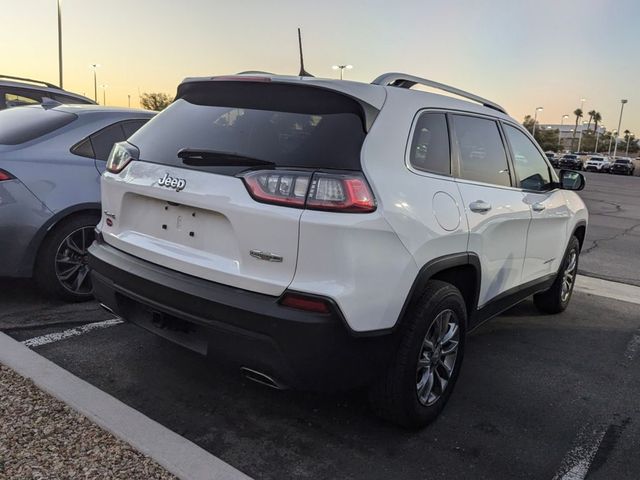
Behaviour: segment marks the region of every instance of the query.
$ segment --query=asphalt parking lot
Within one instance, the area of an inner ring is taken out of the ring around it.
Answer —
[[[634,177],[584,172],[587,182],[585,190],[578,192],[587,205],[590,215],[587,237],[581,257],[580,269],[585,274],[614,281],[636,285],[640,285],[640,177]]]
[[[640,474],[640,353],[640,306],[576,292],[567,312],[554,316],[539,315],[529,300],[475,331],[468,342],[464,365],[457,388],[441,418],[421,432],[407,432],[381,422],[370,414],[363,391],[326,395],[270,390],[242,379],[239,374],[208,364],[203,358],[129,324],[111,322],[99,328],[70,331],[73,327],[114,318],[94,304],[67,305],[44,300],[28,281],[0,281],[0,329],[20,341],[40,338],[30,345],[38,353],[192,441],[256,479],[305,478],[314,479],[465,478],[585,478],[568,472],[576,457],[590,457],[584,472],[589,479],[636,479]],[[640,179],[587,173],[588,188],[581,192],[591,211],[591,224],[581,264],[583,272],[640,285],[640,212]]]

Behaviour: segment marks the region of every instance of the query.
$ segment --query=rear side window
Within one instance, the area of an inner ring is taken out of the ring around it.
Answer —
[[[410,149],[410,162],[413,167],[419,170],[447,175],[451,173],[450,160],[449,137],[446,118],[445,114],[439,113],[427,113],[420,114],[414,131]]]
[[[9,145],[16,145],[30,141],[59,129],[69,124],[78,117],[74,114],[53,109],[47,109],[40,107],[25,107],[23,108],[11,108],[0,111],[0,144]]]
[[[454,130],[453,140],[459,152],[460,170],[460,177],[469,180],[503,186],[511,186],[508,164],[505,150],[496,121],[477,117],[458,115],[452,115]]]
[[[236,155],[271,162],[278,167],[360,170],[360,152],[365,136],[362,108],[357,101],[332,91],[304,86],[279,84],[242,82],[208,82],[201,85],[189,86],[182,96],[151,121],[149,125],[132,136],[129,141],[140,149],[140,160],[208,171],[233,173],[228,169],[238,168],[230,163],[229,167],[186,166],[177,155],[181,149],[205,150]]]
[[[94,133],[73,147],[70,151],[77,155],[93,158],[100,160],[106,161],[114,144],[125,140],[139,129],[143,125],[149,120],[141,119],[139,120],[130,120],[118,122],[113,124]]]

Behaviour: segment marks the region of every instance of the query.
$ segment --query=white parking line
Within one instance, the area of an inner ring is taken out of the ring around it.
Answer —
[[[573,446],[565,456],[558,471],[553,478],[553,480],[583,480],[586,476],[606,431],[606,427],[602,426],[585,425],[579,432]]]
[[[30,348],[38,347],[72,337],[78,336],[93,330],[106,328],[123,323],[123,321],[119,318],[115,318],[103,321],[91,323],[70,329],[28,339],[22,342],[26,346]]]

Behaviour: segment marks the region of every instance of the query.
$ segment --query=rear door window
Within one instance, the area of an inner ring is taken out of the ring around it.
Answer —
[[[67,125],[74,121],[78,117],[74,114],[53,109],[47,109],[37,106],[38,107],[11,108],[0,111],[0,144],[9,145],[16,145],[30,141],[50,133]]]
[[[410,164],[415,168],[422,171],[430,172],[449,175],[451,172],[450,161],[449,138],[446,115],[442,113],[425,112],[418,118],[411,143],[409,156]]]
[[[511,182],[506,153],[497,123],[493,120],[477,117],[461,115],[451,115],[454,133],[453,137],[459,156],[460,178],[490,184],[505,186],[511,186]]]
[[[245,82],[210,82],[201,86],[195,86],[151,121],[148,128],[141,129],[128,140],[140,149],[140,160],[220,173],[234,173],[228,170],[236,167],[186,166],[177,155],[181,149],[205,150],[236,155],[271,162],[277,167],[360,170],[360,152],[365,136],[362,108],[357,101],[336,92],[304,86],[265,83],[261,84]]]

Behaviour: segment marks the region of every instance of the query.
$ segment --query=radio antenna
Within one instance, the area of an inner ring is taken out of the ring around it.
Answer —
[[[304,67],[303,49],[302,44],[301,33],[301,29],[299,28],[297,29],[298,33],[299,48],[300,60],[300,69],[299,76],[303,77],[301,76],[313,77],[313,75],[306,71]]]

